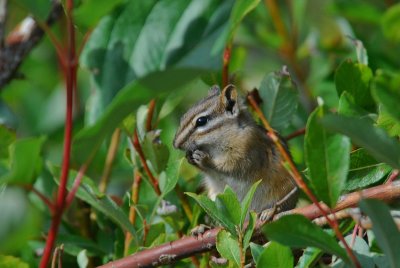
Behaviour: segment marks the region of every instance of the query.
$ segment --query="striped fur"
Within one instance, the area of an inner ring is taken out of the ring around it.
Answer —
[[[215,87],[211,89],[208,96],[198,102],[182,116],[173,144],[175,148],[185,151],[189,162],[199,168],[205,175],[205,183],[208,190],[208,194],[212,199],[228,185],[237,193],[239,199],[242,200],[253,183],[261,179],[262,181],[256,192],[251,208],[258,212],[275,204],[293,189],[295,185],[292,179],[285,169],[280,164],[280,156],[262,128],[258,126],[249,113],[242,100],[237,96],[237,92],[233,85],[229,85],[221,92]],[[209,119],[204,126],[196,126],[196,120],[204,115]],[[293,207],[298,197],[294,196],[288,200],[287,208]]]

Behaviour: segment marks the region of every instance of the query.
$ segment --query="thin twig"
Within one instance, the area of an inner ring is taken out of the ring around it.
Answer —
[[[156,103],[155,100],[156,99],[152,99],[149,104],[147,116],[146,122],[146,126],[145,128],[147,132],[151,131],[153,129],[152,126],[152,121],[155,108]]]
[[[285,141],[288,141],[296,137],[301,136],[305,134],[306,130],[307,129],[304,128],[300,129],[290,134],[285,137],[284,138]]]
[[[110,145],[108,149],[107,155],[104,167],[103,174],[100,180],[99,188],[100,192],[105,193],[109,180],[109,179],[116,154],[118,150],[119,142],[120,142],[121,130],[120,128],[116,128],[112,135]]]
[[[157,179],[154,176],[150,170],[147,164],[146,158],[145,158],[138,136],[136,128],[133,135],[133,139],[131,136],[130,138],[133,145],[135,149],[139,156],[139,158],[146,173],[147,174],[151,184],[153,187],[157,195],[159,196],[162,194],[161,193]]]
[[[134,227],[136,220],[136,206],[138,202],[139,196],[139,191],[142,179],[141,175],[137,169],[135,169],[134,174],[134,178],[132,186],[132,191],[130,208],[129,215],[129,220]],[[127,256],[129,253],[129,249],[132,239],[132,235],[130,232],[126,232],[125,238],[124,251],[124,256]]]
[[[50,199],[49,199],[44,195],[36,189],[32,186],[34,185],[24,185],[23,187],[28,190],[31,191],[37,195],[42,201],[42,202],[46,204],[46,205],[52,213],[54,210],[54,205],[51,201]]]
[[[77,175],[75,179],[72,187],[66,198],[65,210],[66,209],[71,205],[71,204],[81,183],[85,173],[88,167],[88,164],[84,163],[79,170]]]
[[[252,95],[248,95],[249,102],[262,122],[267,131],[267,134],[275,144],[283,158],[282,165],[286,167],[288,171],[298,185],[310,199],[320,210],[326,219],[338,238],[343,244],[348,254],[356,267],[361,267],[353,252],[348,245],[339,229],[338,222],[334,219],[330,219],[327,214],[331,214],[330,207],[322,207],[315,196],[310,189],[303,180],[293,161],[286,150],[281,143],[280,139],[275,133],[266,119],[256,102],[253,98]]]

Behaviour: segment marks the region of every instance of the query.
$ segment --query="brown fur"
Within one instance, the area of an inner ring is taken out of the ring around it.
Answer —
[[[223,191],[227,184],[238,194],[238,200],[242,200],[249,189],[257,180],[262,180],[254,196],[251,208],[257,212],[272,207],[296,187],[291,177],[280,163],[280,154],[266,134],[265,130],[258,126],[247,110],[241,99],[237,97],[237,92],[233,85],[229,85],[220,93],[215,87],[211,89],[208,96],[196,104],[183,116],[174,140],[174,147],[186,151],[189,162],[199,168],[205,175],[205,182],[209,197],[214,199],[217,194]],[[297,200],[297,194],[293,194],[283,206],[283,210],[294,207]],[[206,125],[196,127],[196,120],[202,116],[209,118]]]

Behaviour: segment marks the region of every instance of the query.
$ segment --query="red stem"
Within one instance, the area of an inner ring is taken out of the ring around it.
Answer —
[[[60,181],[54,213],[52,215],[52,221],[40,265],[41,268],[47,267],[57,235],[62,216],[65,209],[67,189],[67,185],[70,163],[70,162],[72,127],[73,101],[73,92],[76,87],[76,74],[77,64],[75,52],[75,33],[71,13],[73,6],[73,0],[67,0],[67,10],[66,14],[67,18],[68,39],[67,50],[67,55],[63,55],[61,59],[61,64],[66,74],[65,80],[66,86],[66,123],[64,134],[64,145],[62,167]]]
[[[83,165],[82,165],[75,179],[71,190],[68,194],[66,198],[66,200],[65,209],[66,209],[70,206],[81,183],[88,166],[86,163]]]
[[[147,164],[146,159],[144,154],[138,137],[137,131],[136,128],[133,135],[133,139],[131,136],[131,141],[133,145],[139,156],[141,162],[145,171],[146,172],[153,187],[157,195],[159,196],[162,194],[161,193],[157,179],[155,178]]]
[[[223,61],[222,80],[222,88],[226,87],[229,83],[229,66],[231,55],[231,44],[228,44],[225,48],[223,56]]]

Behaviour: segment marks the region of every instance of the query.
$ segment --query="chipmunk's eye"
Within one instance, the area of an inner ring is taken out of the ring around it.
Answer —
[[[208,118],[207,116],[204,116],[197,118],[196,123],[196,127],[198,127],[206,125],[207,121],[208,123]]]

